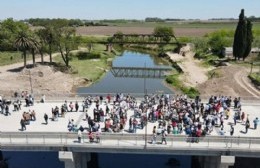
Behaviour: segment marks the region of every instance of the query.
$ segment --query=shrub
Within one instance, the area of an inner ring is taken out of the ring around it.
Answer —
[[[76,58],[77,56],[79,60],[92,59],[97,59],[101,58],[101,54],[97,52],[90,52],[92,53],[84,52],[79,52],[76,54]]]

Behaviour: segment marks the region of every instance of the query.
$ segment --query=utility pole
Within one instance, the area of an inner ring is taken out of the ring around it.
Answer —
[[[31,70],[29,70],[29,77],[31,90],[31,94],[33,95],[32,80],[31,75]]]
[[[145,144],[144,148],[147,149],[147,132],[148,120],[147,113],[147,109],[146,109],[145,113],[146,117],[145,115],[146,122],[145,129]],[[145,75],[147,74],[144,74],[144,100],[146,97],[147,92],[146,85],[146,76]],[[144,73],[146,73],[146,63],[145,61],[144,67],[145,71],[144,69]]]

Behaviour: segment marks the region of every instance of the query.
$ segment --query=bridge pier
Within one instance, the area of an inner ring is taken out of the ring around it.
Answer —
[[[199,156],[199,162],[202,168],[229,168],[229,166],[233,166],[235,162],[235,157],[233,156]]]
[[[89,153],[81,152],[73,152],[63,151],[59,151],[59,158],[61,162],[62,160],[65,164],[65,168],[87,168],[87,162],[91,160],[91,157]]]
[[[73,155],[73,153],[72,152],[60,151],[59,152],[59,160],[64,162],[65,166],[65,168],[75,168],[74,160]]]

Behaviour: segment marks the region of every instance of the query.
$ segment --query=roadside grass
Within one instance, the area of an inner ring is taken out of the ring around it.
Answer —
[[[0,66],[7,65],[19,62],[23,62],[22,53],[20,52],[0,52]],[[30,58],[28,55],[27,57],[28,61]]]
[[[260,72],[255,72],[257,73],[251,73],[249,76],[249,77],[255,85],[260,86]]]

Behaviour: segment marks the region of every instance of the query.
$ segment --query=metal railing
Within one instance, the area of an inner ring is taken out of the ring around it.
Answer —
[[[17,133],[13,132],[0,132],[0,142],[1,148],[8,146],[14,146],[17,148],[20,146],[27,146],[25,147],[38,146],[50,147],[55,146],[72,146],[76,144],[81,146],[92,145],[93,143],[89,141],[87,133],[83,132],[82,139],[82,143],[78,143],[78,137],[77,133],[70,133],[50,132],[46,133],[32,132],[21,132]],[[260,152],[260,138],[256,137],[241,137],[219,136],[209,136],[197,138],[198,137],[191,137],[179,135],[175,136],[173,135],[169,135],[166,137],[167,143],[167,147],[176,149],[177,148],[183,148],[195,149],[200,148],[223,149],[227,149],[252,150],[256,150]],[[102,133],[100,136],[100,140],[97,144],[94,138],[95,147],[99,147],[101,148],[106,146],[120,148],[128,147],[133,148],[139,148],[145,146],[145,134],[114,134]],[[153,144],[148,140],[152,139],[152,135],[147,135],[148,139],[147,148],[162,147],[161,142],[161,137],[159,134],[156,138],[156,143]]]

